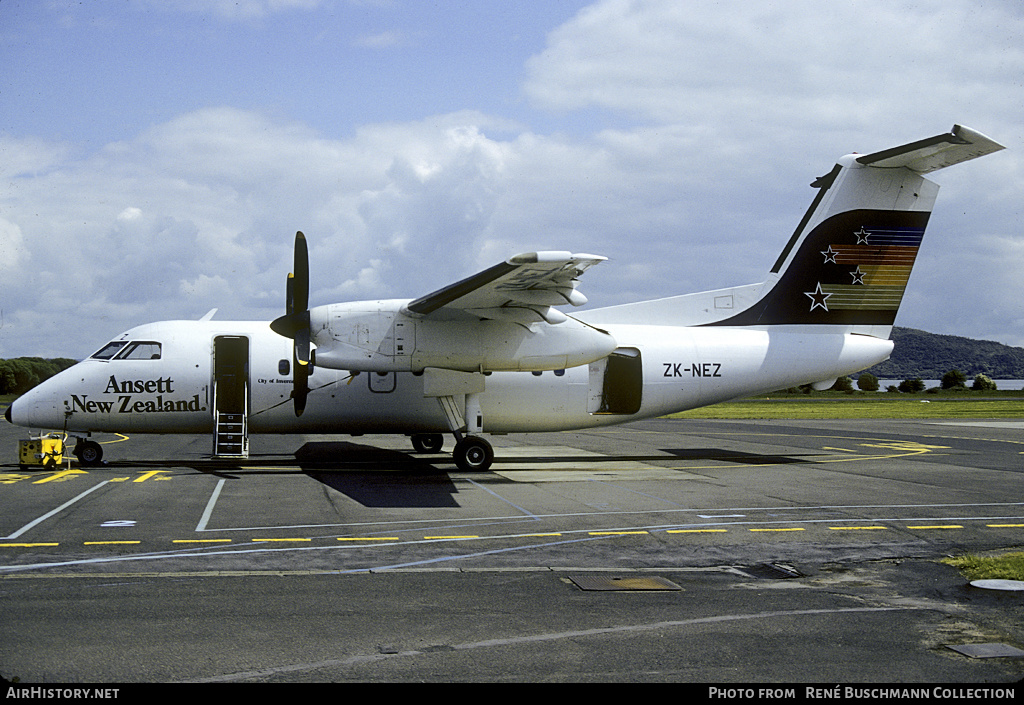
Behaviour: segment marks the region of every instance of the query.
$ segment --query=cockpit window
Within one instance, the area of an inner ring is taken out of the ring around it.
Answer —
[[[110,343],[109,343],[91,357],[94,359],[108,360],[114,357],[128,342],[122,341],[115,341]]]
[[[161,343],[149,341],[115,341],[109,343],[93,355],[92,359],[107,360],[115,359],[120,360],[153,360],[161,358],[162,350]]]
[[[129,343],[125,349],[117,355],[117,360],[156,360],[161,358],[161,344],[156,342],[147,342],[135,342]]]

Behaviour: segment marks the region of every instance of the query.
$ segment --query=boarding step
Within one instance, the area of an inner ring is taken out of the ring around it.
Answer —
[[[248,441],[245,414],[218,413],[214,437],[214,447],[213,456],[220,458],[248,458]]]

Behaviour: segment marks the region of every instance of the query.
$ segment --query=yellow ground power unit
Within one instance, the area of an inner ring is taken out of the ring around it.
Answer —
[[[64,459],[64,443],[65,437],[59,433],[46,433],[39,436],[34,436],[19,441],[19,463],[22,470],[26,470],[34,466],[41,466],[45,468],[55,468],[61,465]]]

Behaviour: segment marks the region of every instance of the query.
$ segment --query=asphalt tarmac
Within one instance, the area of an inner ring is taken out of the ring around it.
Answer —
[[[446,455],[415,455],[405,437],[252,437],[249,459],[235,463],[211,461],[208,436],[103,436],[104,466],[21,470],[16,445],[26,430],[0,424],[0,556],[0,676],[25,683],[276,682],[679,682],[713,684],[989,683],[1013,686],[1024,674],[1024,593],[972,587],[941,557],[1014,548],[1024,544],[1024,422],[766,421],[751,422],[655,420],[595,431],[494,437],[497,461],[489,473],[463,474]]]

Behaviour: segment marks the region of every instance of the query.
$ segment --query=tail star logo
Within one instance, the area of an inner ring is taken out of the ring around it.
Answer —
[[[832,293],[823,293],[820,282],[819,281],[814,292],[803,292],[812,300],[810,311],[814,311],[818,306],[828,313],[828,308],[826,302],[829,297],[832,296]]]

